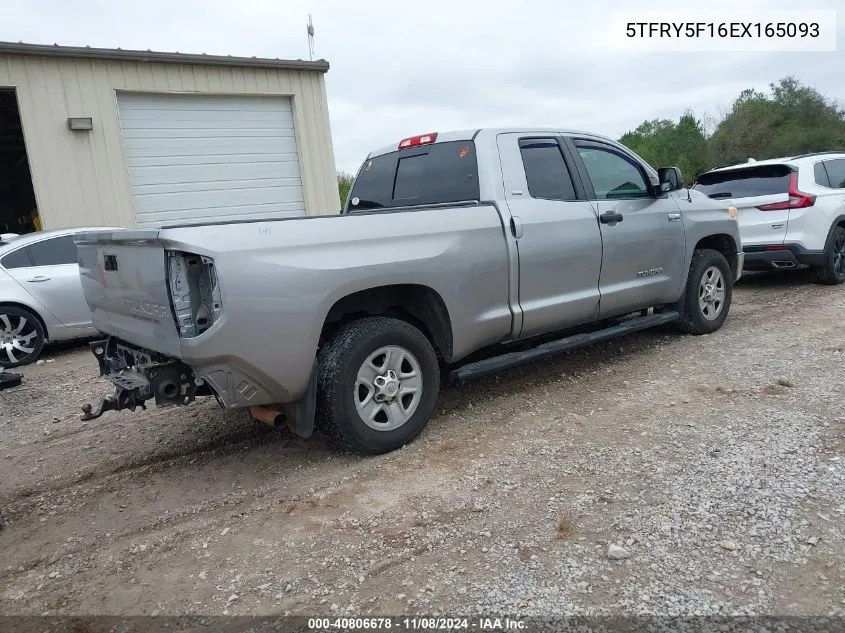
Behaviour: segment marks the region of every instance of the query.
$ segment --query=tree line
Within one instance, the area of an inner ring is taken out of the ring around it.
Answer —
[[[698,175],[714,167],[744,162],[751,158],[758,160],[818,151],[845,150],[845,112],[835,100],[789,76],[771,85],[767,92],[750,89],[743,90],[730,107],[718,120],[707,119],[687,110],[676,122],[668,119],[656,119],[644,122],[618,140],[654,166],[678,166],[687,184],[692,184]],[[341,171],[337,176],[341,205],[345,202],[353,177]]]
[[[836,101],[790,76],[772,84],[767,92],[750,89],[743,90],[719,120],[706,122],[688,109],[677,121],[658,119],[646,121],[618,140],[654,166],[678,166],[688,185],[700,174],[714,167],[745,162],[750,158],[760,160],[826,150],[845,150],[845,112]]]

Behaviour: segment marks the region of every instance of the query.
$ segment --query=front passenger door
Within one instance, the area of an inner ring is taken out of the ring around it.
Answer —
[[[679,298],[684,277],[685,237],[682,216],[673,194],[654,192],[644,168],[636,159],[619,147],[599,141],[575,138],[573,142],[585,177],[588,194],[598,212],[603,247],[602,266],[599,284],[600,296],[600,318],[607,318],[655,305],[672,302]]]

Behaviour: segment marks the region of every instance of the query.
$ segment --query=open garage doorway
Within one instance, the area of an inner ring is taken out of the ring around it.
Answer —
[[[29,167],[15,88],[0,88],[0,234],[9,233],[24,234],[41,228]]]

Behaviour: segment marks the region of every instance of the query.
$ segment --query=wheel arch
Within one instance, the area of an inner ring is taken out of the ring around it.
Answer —
[[[417,284],[395,284],[371,288],[355,292],[338,299],[329,310],[324,320],[319,341],[320,347],[343,325],[353,320],[366,316],[387,316],[403,320],[416,327],[429,339],[441,359],[447,361],[451,358],[453,347],[453,336],[450,316],[445,303],[439,293],[428,286]]]
[[[738,273],[739,259],[737,254],[739,249],[736,241],[733,236],[725,233],[714,233],[701,238],[695,245],[693,251],[703,249],[710,249],[718,251],[724,255],[730,266],[734,279]]]
[[[827,250],[833,235],[834,230],[838,227],[845,228],[845,213],[835,218],[831,224],[825,242],[825,250]]]

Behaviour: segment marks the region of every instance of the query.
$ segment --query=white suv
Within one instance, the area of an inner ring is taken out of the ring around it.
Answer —
[[[715,199],[719,199],[736,208],[745,258],[744,269],[757,270],[791,268],[807,265],[815,268],[818,282],[831,285],[845,283],[845,152],[822,152],[768,160],[756,161],[714,169],[699,176],[693,188]]]

